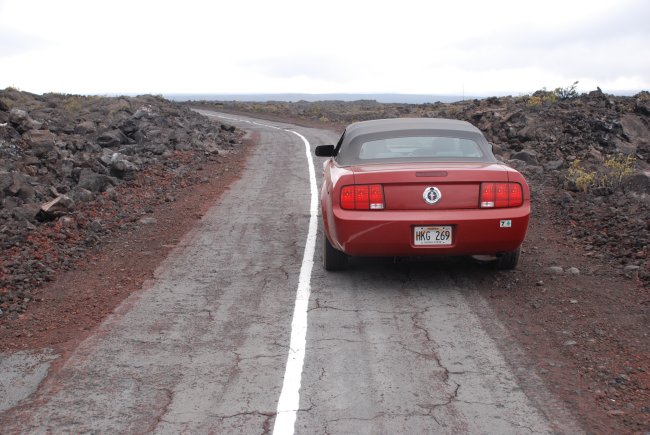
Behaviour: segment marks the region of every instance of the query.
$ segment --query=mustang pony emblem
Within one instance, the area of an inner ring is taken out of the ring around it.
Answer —
[[[423,194],[423,198],[426,203],[431,205],[435,204],[440,200],[442,196],[440,190],[436,187],[428,187],[424,190]]]

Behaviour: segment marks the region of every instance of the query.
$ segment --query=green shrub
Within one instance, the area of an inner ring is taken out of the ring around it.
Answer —
[[[635,166],[636,158],[632,156],[620,155],[616,155],[607,157],[602,168],[592,171],[585,170],[580,164],[580,160],[576,159],[570,164],[567,175],[569,180],[573,181],[579,190],[585,192],[593,188],[607,188],[614,190],[620,188],[626,179],[635,174],[636,170]]]
[[[0,100],[10,111],[14,106],[14,104],[12,100],[6,99],[2,98],[4,99],[0,99]]]
[[[606,159],[604,164],[608,169],[606,173],[602,175],[601,184],[604,187],[617,188],[621,186],[625,180],[635,173],[635,168],[636,158],[632,156],[616,155],[618,156],[612,156]]]
[[[82,101],[81,97],[75,96],[71,96],[69,97],[68,97],[63,105],[63,109],[68,113],[71,114],[75,114],[79,112],[81,110],[82,106]]]
[[[528,98],[526,102],[527,106],[532,107],[537,107],[541,106],[542,102],[542,98],[541,98],[537,96],[532,96]]]
[[[563,88],[561,87],[556,88],[553,92],[556,97],[561,100],[565,100],[575,98],[579,95],[576,89],[579,82],[576,81],[571,85]]]
[[[549,106],[557,102],[558,96],[553,92],[547,91],[545,87],[541,90],[537,90],[533,95],[526,96],[526,103],[528,107],[535,108],[543,106]]]
[[[576,158],[570,165],[568,172],[568,178],[573,181],[579,190],[585,192],[589,190],[589,188],[593,187],[596,179],[596,172],[590,172],[583,169],[580,165],[580,160]]]

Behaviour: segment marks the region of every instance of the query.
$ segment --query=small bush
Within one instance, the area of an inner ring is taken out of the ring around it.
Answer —
[[[561,100],[565,100],[575,98],[579,95],[576,89],[579,82],[576,81],[571,85],[563,88],[561,87],[556,88],[553,92],[556,97]]]
[[[68,97],[63,105],[63,109],[68,113],[71,114],[75,114],[79,112],[81,110],[82,106],[82,101],[80,97],[76,96],[71,96],[69,97]]]
[[[532,96],[528,98],[526,102],[527,106],[532,107],[536,107],[541,106],[542,102],[542,98],[541,98],[537,96]]]
[[[608,168],[607,173],[603,174],[601,185],[604,187],[617,188],[621,186],[626,179],[635,173],[635,165],[636,159],[632,156],[627,156],[620,155],[607,158],[604,165]]]
[[[557,102],[557,97],[554,92],[550,92],[543,88],[542,90],[538,90],[532,95],[526,97],[526,103],[528,107],[535,108],[543,106],[549,106]]]
[[[594,186],[594,182],[596,179],[596,172],[590,172],[583,169],[580,165],[580,160],[576,159],[571,164],[568,170],[568,178],[574,182],[577,188],[581,191],[586,192],[590,188]]]
[[[12,100],[6,99],[2,98],[4,99],[0,99],[0,105],[2,105],[6,106],[8,110],[11,110],[14,106],[14,104]]]
[[[577,159],[572,162],[568,170],[568,179],[574,182],[577,188],[581,191],[586,192],[593,188],[607,188],[613,190],[620,188],[626,179],[635,174],[636,170],[635,167],[636,159],[632,156],[617,155],[610,156],[604,161],[604,166],[597,171],[589,171],[580,166],[580,160]]]

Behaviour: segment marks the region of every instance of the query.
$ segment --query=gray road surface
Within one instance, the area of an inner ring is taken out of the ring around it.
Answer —
[[[271,433],[286,363],[294,302],[309,218],[309,183],[303,142],[293,133],[248,123],[229,121],[261,137],[243,174],[159,268],[151,284],[124,302],[71,356],[60,371],[47,377],[37,389],[0,382],[0,391],[12,393],[16,403],[1,403],[3,409],[18,404],[0,415],[0,430],[4,433]],[[322,246],[318,242],[311,281],[306,352],[295,432],[307,434],[480,433],[519,434],[579,431],[570,420],[557,421],[557,404],[528,400],[494,341],[483,329],[475,311],[445,261],[399,263],[371,260],[357,260],[348,272],[326,273],[320,265]],[[332,132],[284,125],[304,134],[313,146],[337,140]],[[39,382],[51,359],[29,355],[34,382]],[[21,365],[4,354],[0,369],[12,373]],[[322,159],[315,159],[319,183]]]

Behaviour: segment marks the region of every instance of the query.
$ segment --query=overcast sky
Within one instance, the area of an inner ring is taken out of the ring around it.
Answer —
[[[31,92],[96,93],[398,93],[476,95],[528,93],[544,87],[551,89],[580,81],[580,90],[589,91],[599,86],[607,92],[650,90],[650,0],[441,1],[263,0],[200,1],[78,0],[0,0],[0,88],[11,86]]]

